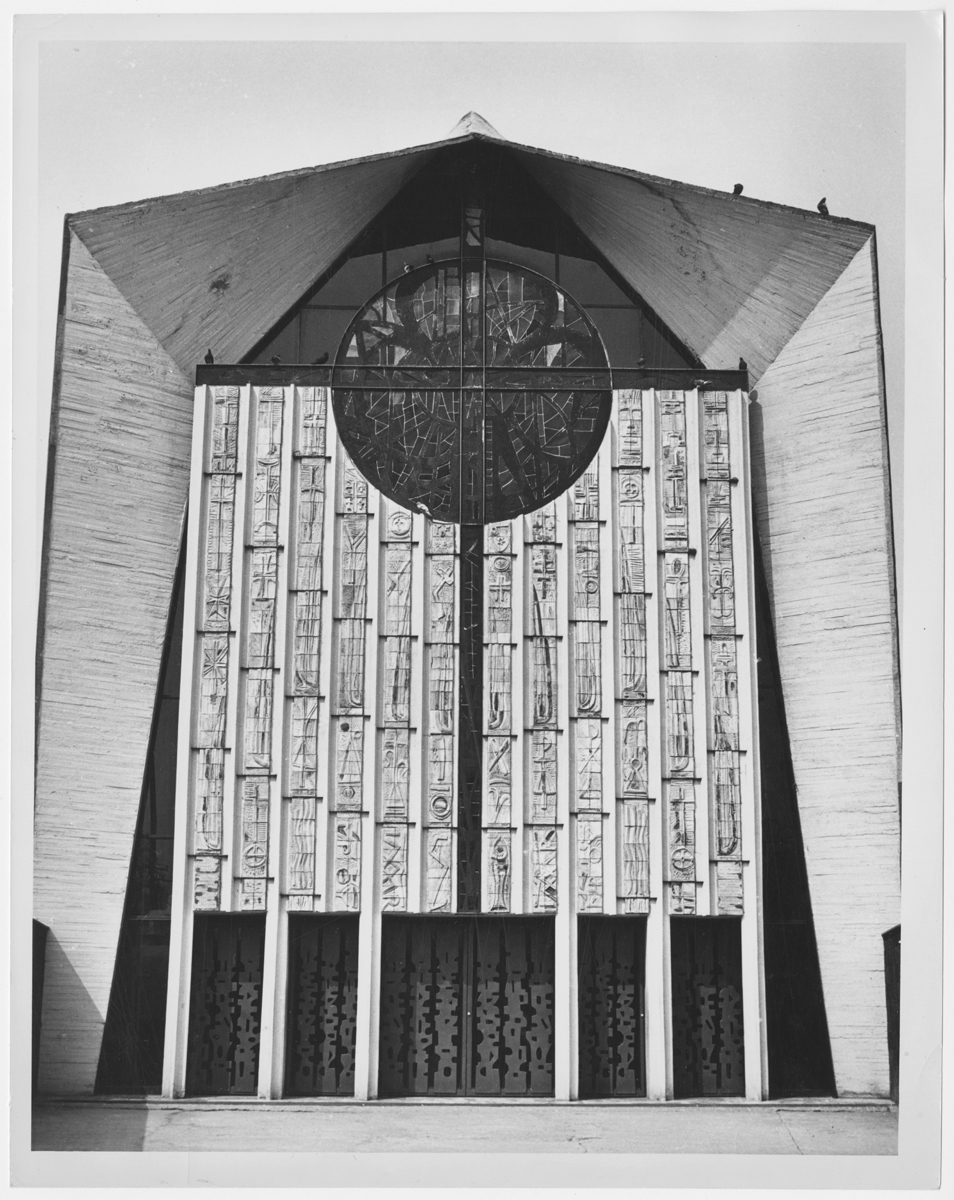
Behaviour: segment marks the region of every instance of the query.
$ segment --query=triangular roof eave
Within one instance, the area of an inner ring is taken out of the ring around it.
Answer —
[[[66,214],[67,221],[114,213],[129,212],[162,202],[181,201],[266,183],[306,178],[347,168],[425,154],[430,155],[446,148],[477,141],[504,148],[522,154],[541,157],[572,166],[592,169],[637,181],[648,188],[669,189],[704,198],[723,199],[730,197],[736,204],[759,207],[782,214],[807,217],[819,222],[849,226],[873,233],[875,226],[850,218],[819,214],[809,209],[744,195],[740,196],[695,184],[649,174],[635,169],[602,162],[475,132],[470,132],[459,136],[383,152],[259,176],[126,202]]]

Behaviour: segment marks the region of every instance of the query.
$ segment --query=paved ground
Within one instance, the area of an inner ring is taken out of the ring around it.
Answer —
[[[446,1103],[402,1101],[365,1104],[337,1100],[312,1102],[170,1101],[152,1099],[46,1100],[33,1109],[33,1150],[132,1151],[288,1151],[334,1153],[484,1152],[511,1153],[890,1155],[897,1154],[897,1109],[889,1104],[833,1101],[750,1104],[726,1101],[707,1103],[598,1102]]]

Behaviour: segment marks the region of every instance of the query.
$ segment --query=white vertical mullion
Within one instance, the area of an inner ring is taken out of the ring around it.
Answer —
[[[709,792],[708,736],[709,690],[707,686],[707,646],[705,616],[706,581],[704,567],[706,530],[703,498],[700,411],[702,396],[698,389],[684,393],[685,408],[687,500],[689,524],[689,553],[691,659],[693,678],[692,686],[695,812],[695,911],[697,916],[710,916],[713,910],[711,888],[712,871],[710,857],[712,813]]]
[[[285,1005],[287,989],[287,904],[283,896],[285,831],[284,820],[288,774],[285,748],[286,680],[289,676],[291,653],[288,636],[290,595],[289,590],[289,567],[292,544],[293,480],[293,449],[297,424],[297,388],[290,386],[283,389],[282,434],[273,647],[271,764],[269,798],[268,855],[266,887],[266,917],[263,959],[263,989],[258,1094],[261,1099],[281,1098],[283,1087],[285,1032]]]
[[[425,791],[426,761],[424,753],[426,691],[423,686],[425,651],[425,604],[428,568],[426,518],[420,513],[412,515],[411,544],[411,586],[410,655],[411,669],[409,702],[410,726],[408,738],[408,763],[409,769],[407,827],[407,909],[409,913],[420,912],[423,881],[423,799]]]
[[[187,1034],[188,1028],[193,916],[192,910],[193,870],[189,849],[193,839],[194,807],[192,800],[192,781],[195,775],[195,752],[193,748],[197,690],[194,667],[196,657],[199,592],[200,532],[205,504],[204,466],[210,392],[207,387],[200,386],[195,388],[194,426],[191,453],[183,608],[183,633],[181,659],[181,698],[178,718],[173,869],[173,884],[171,894],[170,941],[163,1062],[162,1094],[166,1099],[185,1095]]]
[[[246,581],[248,545],[251,539],[250,496],[254,491],[248,487],[248,476],[253,467],[254,423],[252,419],[252,387],[247,385],[240,388],[237,445],[237,467],[233,535],[232,578],[230,609],[231,641],[229,654],[225,743],[222,833],[223,838],[220,892],[220,911],[233,911],[236,829],[236,792],[240,786],[238,770],[243,762],[238,748],[241,741],[240,716],[244,711],[247,670],[244,664],[244,631],[247,625]]]
[[[599,509],[598,544],[599,548],[600,648],[600,684],[602,812],[601,834],[603,883],[603,914],[617,914],[619,891],[617,865],[619,827],[616,776],[617,746],[617,721],[614,604],[614,571],[615,511],[611,451],[612,436],[605,440],[597,458]]]
[[[577,980],[572,927],[576,917],[575,890],[576,881],[571,850],[573,829],[570,808],[571,790],[569,744],[570,732],[568,694],[570,686],[568,604],[570,550],[566,503],[553,505],[555,511],[556,565],[556,650],[557,724],[556,747],[557,795],[557,903],[555,921],[555,1020],[554,1024],[555,1064],[554,1077],[555,1099],[573,1099],[573,1079],[576,1055]]]
[[[645,995],[646,1051],[646,1093],[648,1099],[664,1099],[672,1094],[671,1053],[671,983],[665,867],[667,845],[662,778],[663,746],[663,722],[660,665],[660,565],[658,523],[660,510],[657,438],[657,403],[655,390],[642,390],[642,435],[643,527],[646,589],[652,593],[646,596],[647,766],[647,789],[649,801],[650,887],[651,899],[647,918]]]
[[[525,630],[525,573],[527,559],[524,542],[524,521],[520,518],[510,521],[512,558],[511,629],[512,682],[511,711],[511,823],[513,827],[511,854],[512,870],[511,911],[514,915],[532,911],[525,894],[528,876],[527,864],[530,851],[526,840],[525,811],[526,796],[525,782],[527,766],[524,761],[526,711]]]
[[[331,715],[334,685],[333,659],[335,602],[339,565],[335,552],[337,528],[339,450],[331,408],[331,389],[325,389],[325,464],[321,573],[321,609],[318,722],[316,736],[319,757],[315,777],[323,782],[319,789],[324,794],[316,798],[315,813],[315,868],[314,893],[321,900],[313,905],[319,911],[332,912],[332,894],[329,840],[331,798],[333,793],[331,776],[335,753]]]
[[[377,1030],[379,1006],[379,948],[381,920],[376,901],[377,856],[376,815],[379,686],[378,679],[380,608],[383,603],[379,588],[380,562],[384,549],[381,539],[384,534],[383,499],[377,489],[368,484],[367,493],[368,530],[367,535],[367,597],[365,613],[365,670],[362,723],[364,728],[362,773],[361,864],[358,958],[358,992],[356,1018],[355,1099],[370,1099],[376,1095]]]
[[[755,608],[754,547],[749,430],[749,401],[746,393],[729,393],[730,474],[739,481],[731,487],[736,626],[739,710],[740,746],[744,751],[740,756],[743,852],[743,907],[742,930],[743,1014],[746,1097],[755,1101],[769,1098],[762,890],[761,813],[756,626]]]

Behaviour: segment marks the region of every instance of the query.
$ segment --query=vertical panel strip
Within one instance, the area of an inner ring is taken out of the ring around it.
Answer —
[[[426,795],[424,800],[423,907],[425,912],[451,912],[454,908],[453,828],[456,788],[455,726],[457,709],[455,687],[455,642],[458,624],[458,591],[457,526],[426,521],[427,610],[425,629],[424,725],[426,732]]]
[[[513,904],[513,813],[512,738],[514,729],[513,710],[513,596],[514,562],[513,545],[514,523],[488,525],[484,531],[484,606],[483,719],[482,908],[484,912],[510,912]]]

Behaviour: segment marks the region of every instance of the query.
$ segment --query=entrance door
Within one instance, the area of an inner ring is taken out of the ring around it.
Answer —
[[[593,916],[579,918],[579,1088],[581,1098],[645,1095],[644,1007],[645,953],[645,917]]]
[[[382,976],[379,1091],[381,1095],[470,1095],[543,1096],[553,1094],[554,927],[552,918],[465,917],[385,917],[382,924]]]
[[[740,1096],[745,1094],[743,1039],[741,921],[735,918],[675,917],[670,920],[672,973],[673,1075],[675,1099],[703,1096]]]

